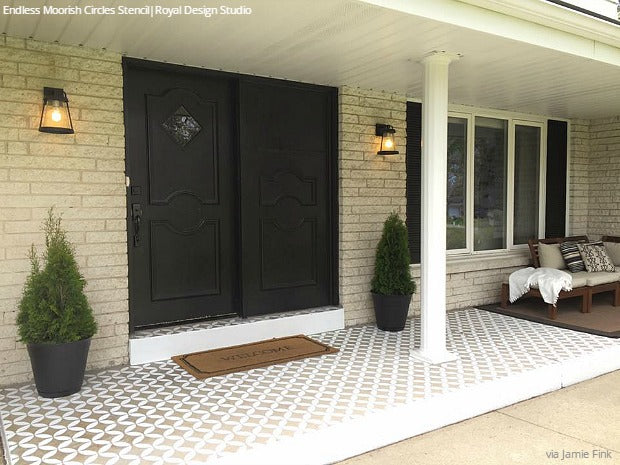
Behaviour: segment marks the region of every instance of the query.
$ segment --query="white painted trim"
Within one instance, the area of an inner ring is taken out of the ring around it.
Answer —
[[[449,87],[449,66],[452,61],[459,58],[458,54],[437,51],[428,55],[422,60],[423,66],[424,98],[422,108],[422,154],[421,219],[422,223],[421,244],[420,311],[421,315],[419,351],[432,359],[446,351],[446,260],[447,162],[448,97]]]
[[[515,119],[508,120],[508,129],[506,149],[506,161],[507,165],[505,183],[505,196],[506,200],[505,211],[505,246],[508,250],[514,248],[514,193],[515,187],[514,183],[515,169]]]
[[[572,229],[570,225],[571,217],[570,213],[571,203],[571,163],[572,159],[571,128],[571,120],[560,120],[567,122],[567,155],[566,178],[566,196],[565,229],[565,236],[572,236]],[[586,226],[586,234],[587,232],[587,224]]]
[[[620,368],[620,346],[615,346],[601,351],[587,354],[571,360],[562,361],[562,386],[564,387],[584,381],[618,369]]]
[[[548,365],[526,372],[483,383],[466,389],[455,391],[383,410],[320,430],[273,442],[215,460],[212,464],[225,465],[248,463],[256,465],[287,465],[300,462],[301,456],[305,465],[316,465],[336,462],[430,431],[525,400],[560,389],[565,386],[610,372],[620,368],[620,347],[610,347],[567,362],[550,361]]]
[[[475,255],[468,254],[464,255],[448,255],[446,260],[447,270],[447,274],[467,272],[468,271],[476,271],[505,268],[515,266],[525,266],[530,259],[529,249],[525,248],[515,249],[510,251],[504,250],[504,251]],[[415,277],[419,274],[420,268],[420,264],[411,264],[410,269]]]
[[[560,364],[550,367],[488,383],[392,408],[322,430],[276,442],[267,446],[253,448],[242,454],[235,454],[213,462],[218,465],[227,465],[250,463],[254,465],[288,465],[299,462],[298,457],[304,457],[303,463],[307,465],[318,465],[337,462],[430,431],[539,395],[553,391],[561,388]]]
[[[495,259],[500,260],[504,260],[514,258],[524,258],[529,256],[529,249],[525,246],[524,246],[510,250],[506,249],[490,251],[484,251],[474,254],[455,255],[448,258],[448,263],[480,262],[484,262]]]
[[[3,418],[0,414],[0,441],[2,446],[3,452],[2,457],[5,461],[7,465],[14,465],[11,457],[8,441],[6,435],[6,428],[3,422]]]
[[[553,117],[462,105],[449,105],[448,117],[467,119],[468,123],[467,164],[466,181],[467,185],[466,202],[466,249],[450,250],[446,252],[447,256],[465,255],[474,256],[478,254],[488,254],[490,251],[474,251],[474,161],[475,139],[475,121],[477,117],[500,119],[508,121],[507,146],[506,201],[505,221],[506,247],[502,249],[496,249],[494,252],[524,248],[527,246],[513,244],[514,216],[514,137],[515,125],[527,125],[541,128],[539,167],[540,171],[539,180],[539,237],[544,236],[546,196],[546,145],[547,121]],[[560,118],[556,120],[568,121]]]
[[[168,359],[175,355],[236,345],[274,338],[302,334],[315,334],[344,328],[344,311],[341,307],[312,313],[284,316],[280,318],[268,319],[244,323],[156,336],[133,339],[129,339],[129,356],[131,365],[141,364]]]
[[[539,201],[539,237],[545,237],[546,227],[546,199],[547,177],[547,150],[548,124],[546,123],[541,126],[541,136],[542,140],[541,143],[540,166],[539,180],[540,184]]]
[[[508,110],[483,107],[461,104],[453,102],[448,105],[449,116],[463,117],[466,115],[476,114],[476,115],[494,118],[515,119],[524,121],[546,123],[548,119],[560,121],[570,122],[570,119],[548,115],[521,112]],[[415,97],[408,97],[406,101],[418,103],[422,103],[422,99]]]
[[[617,25],[546,2],[538,0],[444,0],[422,1],[400,0],[361,0],[367,3],[413,15],[510,39],[602,62],[616,65],[620,64],[620,38]]]
[[[465,114],[470,114],[483,117],[490,118],[515,120],[544,123],[550,118],[548,116],[496,109],[456,104],[451,104],[450,107],[450,111]]]
[[[473,218],[473,159],[469,155],[473,149],[473,137],[472,114],[452,111],[449,110],[448,117],[451,117],[466,120],[466,151],[465,196],[465,223],[466,247],[461,249],[446,249],[447,256],[469,253],[473,248],[473,231],[474,226],[470,218]]]
[[[539,238],[545,236],[545,222],[546,200],[546,166],[547,128],[546,120],[543,122],[527,121],[515,119],[512,121],[514,126],[523,126],[536,127],[540,129],[540,140],[538,161],[539,167],[539,180],[538,211],[538,229],[537,233]],[[515,246],[513,244],[513,248],[520,247],[527,247],[527,243],[523,245]],[[513,137],[516,135],[514,127],[513,128]],[[514,178],[513,180],[513,193],[514,191]],[[514,164],[514,154],[513,152],[513,166]],[[514,221],[514,213],[513,215],[513,223]]]
[[[414,359],[426,363],[433,365],[439,365],[450,362],[455,361],[459,359],[458,355],[445,350],[438,351],[434,352],[424,351],[426,350],[415,349],[410,352],[410,356]]]
[[[468,131],[467,176],[468,174],[467,183],[467,214],[466,223],[468,226],[466,232],[467,253],[470,255],[474,250],[474,244],[475,222],[474,218],[475,212],[474,201],[474,173],[475,169],[474,156],[469,156],[475,152],[475,118],[474,114],[470,112],[468,115]]]

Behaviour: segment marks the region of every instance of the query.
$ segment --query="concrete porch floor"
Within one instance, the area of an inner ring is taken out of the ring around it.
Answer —
[[[314,335],[317,339],[341,349],[339,353],[200,381],[194,378],[169,360],[88,374],[82,392],[65,399],[45,400],[38,397],[32,385],[0,390],[0,409],[11,462],[56,464],[99,463],[136,464],[140,463],[299,464],[331,463],[490,411],[620,368],[620,341],[529,322],[470,308],[448,314],[448,348],[460,358],[443,366],[431,366],[414,360],[409,353],[418,343],[418,320],[410,321],[401,334],[384,333],[371,326],[361,326]]]

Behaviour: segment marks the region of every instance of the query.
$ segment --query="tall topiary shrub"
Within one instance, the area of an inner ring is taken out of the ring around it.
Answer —
[[[384,224],[382,235],[377,247],[374,276],[372,280],[372,293],[387,295],[408,295],[414,293],[416,288],[410,272],[410,255],[408,247],[407,230],[404,222],[393,212],[387,219]]]
[[[43,256],[44,264],[43,268],[33,244],[30,254],[31,271],[26,281],[19,307],[17,321],[20,340],[27,344],[48,343],[54,344],[78,341],[93,336],[96,331],[96,325],[91,308],[84,293],[85,280],[80,273],[75,258],[73,248],[67,239],[65,230],[61,226],[61,218],[54,215],[53,209],[50,209],[44,224],[46,250]]]

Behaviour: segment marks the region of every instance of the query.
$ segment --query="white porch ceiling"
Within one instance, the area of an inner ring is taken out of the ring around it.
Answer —
[[[249,16],[181,16],[172,18],[140,16],[6,16],[0,15],[0,31],[12,36],[112,50],[134,57],[335,86],[349,85],[401,93],[415,98],[422,95],[421,65],[417,62],[431,50],[448,50],[461,53],[465,56],[450,67],[450,101],[454,103],[569,118],[593,118],[620,115],[620,65],[612,60],[605,62],[555,50],[552,45],[544,47],[386,8],[357,0],[249,0],[242,3],[254,11]],[[143,2],[102,0],[96,5],[117,6],[143,6]],[[77,5],[69,0],[53,1],[54,6]],[[32,0],[27,5],[41,7],[50,1]],[[186,5],[203,6],[202,0],[187,0]],[[76,4],[83,7],[93,2],[82,0]]]

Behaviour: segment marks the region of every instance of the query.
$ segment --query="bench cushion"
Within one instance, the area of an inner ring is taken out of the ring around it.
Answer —
[[[589,273],[585,271],[581,271],[576,273],[571,273],[572,277],[572,283],[573,289],[580,287],[582,287],[588,285],[587,282],[588,278],[594,273]]]
[[[567,271],[567,272],[572,278],[572,288],[575,289],[579,287],[584,287],[588,285],[587,282],[588,278],[592,276],[595,273],[589,273],[584,271],[576,273],[571,273]],[[537,289],[540,287],[536,284],[532,284],[530,288]],[[604,273],[607,274],[609,273]]]
[[[588,272],[587,284],[589,286],[594,286],[604,284],[612,283],[620,280],[620,273],[616,272]],[[572,287],[575,287],[574,283]]]
[[[620,281],[620,267],[618,267],[616,272],[588,272],[584,271],[575,273],[570,273],[572,277],[572,285],[573,289],[586,286],[593,286],[611,283],[616,281]],[[535,284],[532,288],[539,288]]]

